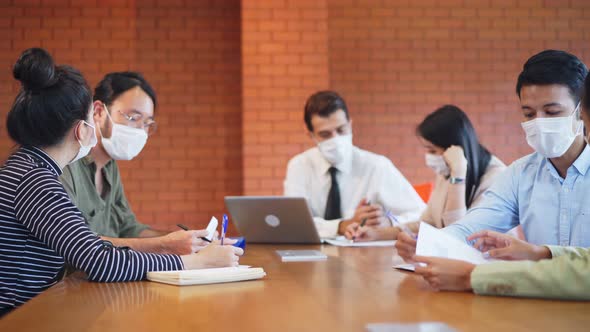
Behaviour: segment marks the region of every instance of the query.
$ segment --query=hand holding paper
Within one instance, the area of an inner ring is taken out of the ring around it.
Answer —
[[[420,225],[420,229],[416,249],[416,256],[427,256],[453,259],[466,261],[476,265],[481,264],[488,263],[495,260],[486,258],[483,253],[463,242],[434,227],[427,223],[422,222]]]
[[[476,265],[488,263],[494,259],[487,259],[483,253],[459,240],[426,223],[421,223],[416,249],[416,255],[412,258],[417,263],[415,267],[415,272],[420,275],[436,290],[441,290],[462,291],[471,289],[471,273]]]
[[[543,259],[547,259],[552,257],[551,252],[547,247],[531,244],[506,234],[499,233],[494,231],[480,231],[468,237],[468,241],[475,241],[474,247],[484,253],[484,256],[506,260],[530,260],[537,261]]]

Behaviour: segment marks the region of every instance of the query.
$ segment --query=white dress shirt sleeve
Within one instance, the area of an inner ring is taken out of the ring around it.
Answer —
[[[326,220],[322,218],[318,217],[314,217],[313,219],[320,238],[333,238],[338,236],[338,230],[340,222],[343,219]]]
[[[376,192],[379,204],[383,206],[385,210],[390,210],[398,219],[402,223],[417,221],[426,207],[426,205],[417,193],[413,187],[389,159],[382,157],[379,167],[378,176],[374,177]]]

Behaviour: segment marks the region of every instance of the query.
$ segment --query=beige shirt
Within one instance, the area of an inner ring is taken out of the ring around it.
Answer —
[[[467,209],[462,209],[450,211],[445,211],[448,192],[451,185],[447,179],[441,175],[437,175],[433,191],[430,198],[426,209],[421,216],[421,221],[427,222],[432,225],[438,228],[443,228],[461,219],[467,213]],[[506,169],[506,165],[493,155],[487,168],[481,179],[480,184],[474,194],[474,198],[471,207],[477,206],[481,201],[483,194],[493,183],[495,179],[500,173]],[[469,192],[472,188],[466,188]]]

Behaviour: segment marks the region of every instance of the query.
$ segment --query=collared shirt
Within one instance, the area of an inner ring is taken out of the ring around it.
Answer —
[[[493,186],[484,195],[484,199],[479,206],[469,211],[465,218],[442,230],[463,239],[475,232],[486,229],[505,232],[521,224],[526,240],[531,243],[541,245],[552,245],[590,247],[590,156],[590,147],[586,146],[581,154],[567,170],[566,179],[562,178],[549,160],[536,153],[527,156],[516,161],[498,178]]]
[[[397,169],[390,160],[383,156],[353,147],[352,157],[348,164],[337,165],[338,172],[336,176],[340,190],[342,213],[343,219],[351,218],[362,199],[367,199],[373,204],[379,204],[386,210],[390,210],[402,222],[416,221],[425,207],[424,203],[411,185]],[[284,196],[301,197],[306,198],[311,210],[320,237],[333,237],[337,235],[340,219],[334,220],[323,220],[328,195],[331,185],[331,177],[328,170],[332,166],[323,157],[318,148],[314,147],[296,156],[289,161],[284,187]]]
[[[104,193],[102,197],[97,191],[94,181],[96,170],[96,165],[92,158],[88,156],[75,163],[66,166],[60,180],[74,203],[82,213],[87,221],[91,230],[101,236],[121,238],[138,237],[142,231],[149,228],[149,226],[139,223],[130,207],[124,192],[117,163],[112,159],[103,167],[102,172],[104,180]]]
[[[476,266],[471,275],[471,284],[475,293],[489,295],[517,296],[577,300],[590,300],[590,259],[590,249],[586,248],[548,246],[552,253],[553,258],[549,260],[544,260],[537,262],[526,261],[510,262],[496,262],[488,264],[483,264]]]
[[[439,174],[437,174],[433,191],[428,202],[426,210],[423,213],[420,220],[428,223],[438,228],[442,228],[451,225],[465,216],[467,212],[467,208],[458,209],[450,211],[445,211],[447,200],[448,192],[452,185],[447,178]],[[498,177],[506,168],[504,163],[493,155],[482,177],[481,177],[479,185],[473,194],[473,201],[470,208],[473,208],[480,204],[483,199],[483,193],[487,191]],[[469,191],[473,189],[465,188]]]
[[[57,163],[41,149],[30,147],[23,147],[11,156],[0,170],[0,309],[14,308],[24,303],[57,282],[66,261],[75,267],[87,273],[89,280],[105,282],[142,280],[148,271],[171,270],[183,269],[182,261],[178,255],[160,255],[136,252],[131,250],[110,246],[90,231],[82,215],[70,199],[58,179],[61,171]]]

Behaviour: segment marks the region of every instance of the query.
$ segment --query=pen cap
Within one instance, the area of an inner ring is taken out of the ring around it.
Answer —
[[[233,237],[230,239],[234,239],[238,241],[234,244],[233,245],[234,247],[238,247],[244,250],[245,253],[246,241],[244,237]]]

